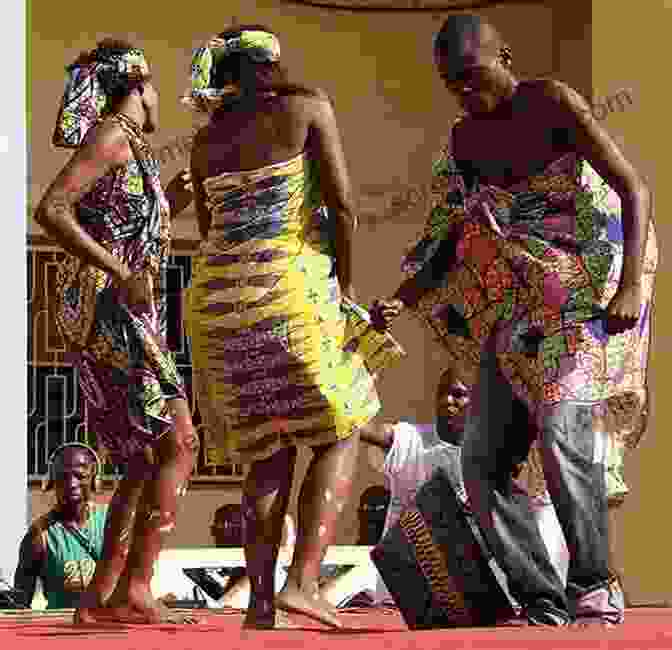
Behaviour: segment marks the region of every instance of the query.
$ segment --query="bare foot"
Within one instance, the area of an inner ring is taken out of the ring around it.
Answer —
[[[185,624],[199,624],[199,618],[190,614],[178,613],[167,606],[166,603],[159,599],[157,602],[161,611],[161,615],[164,623]]]
[[[76,625],[84,625],[97,623],[94,617],[92,612],[100,609],[104,607],[104,603],[98,594],[90,592],[83,592],[79,601],[79,606],[75,611],[73,617],[73,623]]]
[[[172,611],[165,604],[153,598],[149,590],[143,587],[128,588],[127,594],[113,594],[104,607],[93,608],[86,611],[87,623],[108,623],[113,622],[125,624],[190,624],[197,623],[198,619],[190,615],[186,615]]]
[[[319,592],[315,591],[313,595],[307,594],[294,585],[288,583],[276,597],[275,602],[277,608],[290,613],[296,613],[304,615],[324,624],[338,629],[342,628],[342,624],[335,615],[332,605],[319,596]]]

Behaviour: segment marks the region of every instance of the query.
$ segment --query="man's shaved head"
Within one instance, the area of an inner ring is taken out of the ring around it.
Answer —
[[[496,55],[503,44],[503,40],[498,30],[484,18],[475,14],[456,14],[448,17],[435,38],[435,49],[445,56],[453,56],[460,57],[480,51]]]
[[[511,60],[511,50],[506,45],[497,29],[486,19],[476,14],[453,14],[447,18],[434,40],[434,58],[437,69],[445,85],[457,98],[464,111],[472,115],[491,112],[505,98],[512,96],[516,83],[510,70]]]

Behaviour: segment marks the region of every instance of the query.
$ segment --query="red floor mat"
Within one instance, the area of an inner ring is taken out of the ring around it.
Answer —
[[[343,613],[341,617],[346,628],[339,631],[329,630],[300,617],[291,617],[297,628],[289,630],[249,631],[241,629],[242,615],[238,612],[204,612],[201,624],[194,626],[129,626],[115,625],[80,628],[71,625],[71,615],[55,614],[38,614],[0,617],[0,638],[4,643],[0,650],[9,650],[18,647],[45,650],[105,650],[119,649],[140,650],[205,650],[211,648],[226,650],[269,648],[277,649],[307,647],[311,650],[373,650],[373,646],[387,650],[458,650],[470,648],[481,650],[523,650],[541,648],[556,650],[593,650],[605,648],[612,650],[672,650],[672,609],[638,609],[628,611],[625,624],[615,628],[557,629],[523,627],[478,629],[441,630],[417,632],[408,631],[397,612],[369,610]]]

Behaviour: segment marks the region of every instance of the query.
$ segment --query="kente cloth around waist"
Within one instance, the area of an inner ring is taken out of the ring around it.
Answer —
[[[213,224],[194,264],[192,286],[185,294],[185,319],[191,340],[198,408],[206,426],[206,448],[211,450],[210,459],[227,453],[259,459],[288,444],[325,444],[347,436],[357,427],[369,421],[381,408],[374,385],[375,374],[404,354],[395,340],[372,329],[367,310],[343,299],[335,274],[334,246],[330,219],[320,200],[310,165],[303,155],[254,172],[228,173],[205,181]]]

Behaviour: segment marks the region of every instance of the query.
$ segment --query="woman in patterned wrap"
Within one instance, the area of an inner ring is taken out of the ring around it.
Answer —
[[[466,489],[493,551],[508,575],[513,595],[524,605],[530,624],[564,625],[570,622],[612,624],[623,622],[623,605],[610,587],[603,433],[608,430],[624,440],[636,440],[648,406],[646,381],[653,283],[657,259],[650,190],[595,118],[586,102],[567,85],[550,79],[517,80],[511,72],[511,51],[495,28],[474,14],[449,16],[435,40],[434,55],[439,75],[465,111],[434,167],[431,213],[423,237],[407,256],[404,267],[409,276],[392,299],[378,303],[371,314],[382,330],[405,308],[420,316],[439,338],[454,365],[476,386],[465,441],[463,464]],[[495,422],[510,416],[513,394],[527,404],[537,431],[543,474],[571,553],[566,591],[553,571],[537,534],[514,514],[507,497],[509,486],[499,486],[492,480],[511,459],[512,441],[497,437]]]
[[[320,564],[351,489],[360,431],[381,408],[374,384],[375,373],[401,353],[392,339],[371,328],[367,312],[355,304],[351,273],[351,242],[355,219],[346,167],[332,106],[323,92],[289,84],[279,63],[280,48],[277,37],[261,26],[241,26],[220,34],[195,52],[192,67],[192,87],[186,101],[194,108],[211,113],[210,123],[197,133],[192,151],[191,172],[202,240],[185,309],[191,338],[198,405],[206,427],[205,443],[210,459],[233,458],[252,464],[243,487],[244,543],[247,567],[252,586],[245,626],[267,629],[276,625],[276,610],[302,613],[331,626],[340,626],[331,606],[318,595]],[[298,444],[310,447],[314,456],[300,492],[298,534],[286,587],[274,598],[274,568],[293,477]]]
[[[109,39],[68,67],[69,76],[54,135],[54,145],[76,151],[46,192],[34,218],[68,253],[57,272],[56,319],[78,373],[88,426],[112,462],[125,464],[128,471],[111,502],[102,557],[74,620],[87,624],[102,619],[148,623],[185,620],[174,616],[151,596],[150,583],[154,564],[167,534],[174,530],[178,496],[183,493],[194,464],[197,442],[182,380],[166,344],[166,271],[170,232],[170,211],[177,212],[191,202],[191,194],[179,174],[163,192],[159,175],[159,165],[144,135],[157,129],[157,97],[143,52],[130,44]]]

